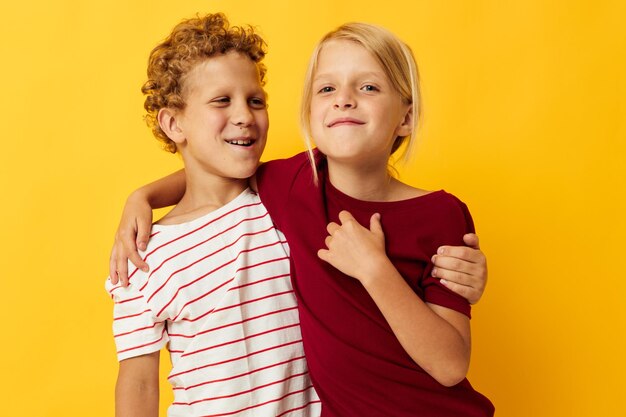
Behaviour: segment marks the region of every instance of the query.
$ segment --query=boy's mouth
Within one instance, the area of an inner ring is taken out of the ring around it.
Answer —
[[[230,139],[226,140],[226,142],[232,145],[242,146],[247,147],[251,146],[255,141],[254,139],[246,138],[239,138],[237,139]]]

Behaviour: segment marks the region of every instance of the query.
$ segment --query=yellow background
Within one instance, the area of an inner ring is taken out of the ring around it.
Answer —
[[[626,7],[622,1],[427,1],[423,0],[209,1],[4,1],[0,7],[1,219],[3,223],[0,256],[2,308],[0,355],[1,416],[110,416],[113,412],[113,390],[117,369],[111,332],[111,304],[103,288],[112,236],[126,195],[138,186],[180,167],[179,159],[161,151],[142,121],[142,85],[148,52],[181,19],[199,12],[225,11],[234,24],[253,23],[260,28],[271,48],[268,56],[271,133],[265,159],[291,155],[302,148],[297,127],[298,95],[307,58],[317,38],[344,21],[361,20],[388,26],[414,48],[422,74],[425,111],[420,148],[413,162],[401,169],[402,179],[427,189],[445,188],[469,203],[491,268],[487,295],[474,310],[474,349],[470,381],[495,403],[499,417],[626,416],[624,401],[626,276],[624,272],[626,148]],[[162,414],[170,397],[168,385],[163,385]]]

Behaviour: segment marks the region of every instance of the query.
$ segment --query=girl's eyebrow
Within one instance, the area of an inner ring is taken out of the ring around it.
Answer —
[[[379,71],[366,71],[362,72],[356,72],[355,76],[359,78],[364,78],[371,77],[378,78],[385,77],[385,74]],[[317,74],[313,79],[314,82],[319,80],[322,79],[331,78],[333,77],[335,73],[331,72],[327,72],[325,73]]]

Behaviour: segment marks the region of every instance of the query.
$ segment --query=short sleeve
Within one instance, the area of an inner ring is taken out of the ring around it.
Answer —
[[[118,361],[158,351],[166,345],[169,340],[165,323],[157,320],[152,310],[147,303],[145,298],[139,289],[138,282],[132,283],[127,287],[112,284],[108,278],[105,285],[114,302],[114,308],[113,331],[117,352]]]
[[[281,224],[284,211],[288,203],[292,188],[297,177],[303,169],[309,170],[310,165],[306,151],[291,158],[271,161],[262,164],[257,171],[256,176],[258,192],[261,200],[265,206],[278,229],[282,228]]]
[[[436,234],[441,237],[438,241],[436,246],[446,245],[459,246],[464,245],[463,240],[463,235],[467,233],[473,233],[475,229],[472,217],[466,205],[455,197],[449,194],[447,195],[451,197],[450,203],[440,210],[441,215],[442,213],[440,231]],[[467,299],[444,286],[439,279],[432,277],[431,273],[433,266],[432,262],[429,262],[422,284],[424,291],[424,300],[429,303],[438,305],[455,310],[471,318],[471,306]]]

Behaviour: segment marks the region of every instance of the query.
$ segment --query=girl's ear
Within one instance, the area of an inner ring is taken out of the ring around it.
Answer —
[[[413,123],[414,119],[413,110],[413,105],[409,105],[404,116],[404,117],[396,129],[395,137],[403,137],[408,136],[412,133],[414,125]]]
[[[164,133],[174,142],[178,144],[182,144],[186,138],[184,133],[180,124],[180,113],[170,108],[163,108],[158,111],[157,119],[160,126]]]

